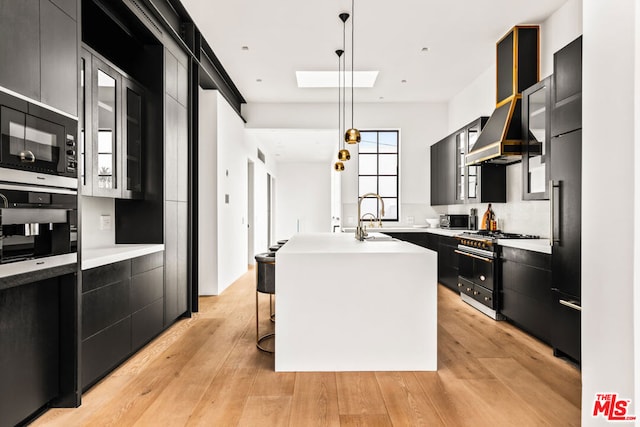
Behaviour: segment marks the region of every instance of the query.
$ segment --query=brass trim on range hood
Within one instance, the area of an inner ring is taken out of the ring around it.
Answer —
[[[496,43],[496,108],[482,130],[476,142],[465,157],[465,165],[475,165],[486,162],[498,164],[508,164],[520,161],[522,152],[521,106],[522,100],[521,91],[534,84],[539,80],[539,25],[523,25],[514,27]]]
[[[498,107],[491,116],[480,134],[471,152],[466,155],[465,161],[466,165],[473,165],[489,161],[499,164],[507,164],[516,162],[521,160],[521,95],[517,95],[509,98],[509,100]]]

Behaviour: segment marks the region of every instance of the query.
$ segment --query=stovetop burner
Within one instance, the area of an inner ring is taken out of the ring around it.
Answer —
[[[514,233],[510,233],[504,232],[500,230],[491,231],[487,230],[479,230],[476,232],[466,232],[461,235],[466,238],[473,238],[485,240],[508,239],[539,239],[541,236],[522,234]]]

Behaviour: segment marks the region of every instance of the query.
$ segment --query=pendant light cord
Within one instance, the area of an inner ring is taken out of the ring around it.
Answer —
[[[351,13],[352,25],[352,63],[351,65],[352,69],[352,79],[351,83],[352,91],[351,89],[352,95],[351,99],[352,107],[352,123],[351,128],[354,129],[354,31],[355,21],[354,4],[354,0],[352,0],[352,9]]]
[[[346,56],[342,63],[342,69],[340,73],[342,82],[342,101],[343,105],[342,110],[342,126],[340,130],[340,141],[341,139],[343,148],[344,148],[344,133],[346,129],[346,80],[345,76],[346,68]],[[346,48],[346,18],[343,22],[343,52]]]

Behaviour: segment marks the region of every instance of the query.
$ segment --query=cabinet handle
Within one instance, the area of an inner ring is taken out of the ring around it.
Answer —
[[[560,244],[560,239],[555,237],[555,205],[556,207],[555,193],[554,189],[561,187],[559,181],[556,185],[553,180],[550,180],[548,190],[549,194],[550,206],[550,244],[552,247],[555,243]]]
[[[576,303],[575,301],[569,301],[560,299],[559,302],[560,304],[578,311],[582,311],[582,310],[581,306]]]
[[[466,252],[461,251],[456,249],[454,252],[461,255],[467,256],[488,262],[492,262],[494,260],[484,257],[483,257]]]

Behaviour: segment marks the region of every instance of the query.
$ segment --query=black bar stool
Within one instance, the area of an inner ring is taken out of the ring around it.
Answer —
[[[270,307],[271,321],[274,321],[275,315],[273,312],[272,297],[275,293],[275,252],[268,252],[255,255],[256,265],[256,345],[259,350],[270,353],[274,352],[263,347],[262,344],[265,340],[275,337],[275,333],[270,333],[260,336],[259,328],[258,299],[259,293],[269,294],[270,298]]]

